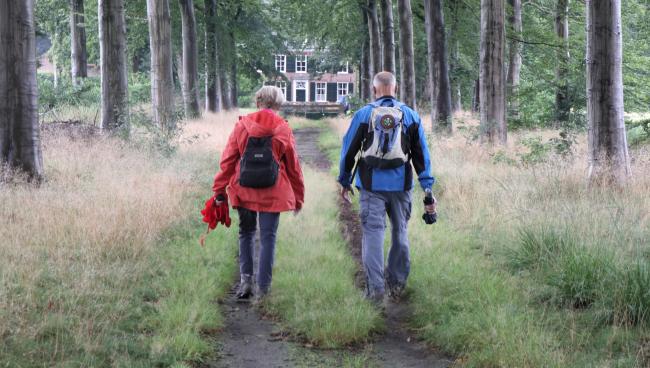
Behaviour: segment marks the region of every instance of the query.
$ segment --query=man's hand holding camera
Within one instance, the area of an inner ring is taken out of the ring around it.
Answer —
[[[424,207],[425,212],[422,217],[426,224],[434,224],[437,220],[437,214],[436,209],[437,201],[433,195],[431,189],[425,189],[425,197],[423,201]]]

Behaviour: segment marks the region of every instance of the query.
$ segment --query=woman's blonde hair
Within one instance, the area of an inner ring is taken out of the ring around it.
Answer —
[[[255,95],[256,102],[258,107],[263,108],[269,108],[273,109],[278,110],[285,101],[284,95],[281,89],[277,87],[273,86],[264,86],[258,90]]]

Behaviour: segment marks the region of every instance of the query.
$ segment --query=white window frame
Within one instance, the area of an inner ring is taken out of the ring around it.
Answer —
[[[305,85],[304,89],[305,91],[305,102],[309,102],[309,85],[310,85],[308,80],[295,80],[293,83],[293,87],[292,92],[293,90],[292,99],[293,97],[293,102],[298,102],[297,99],[297,95],[296,91],[298,90],[302,90],[304,88],[297,88],[298,83],[304,83]]]
[[[295,67],[296,73],[307,73],[307,55],[296,55],[295,60]]]
[[[284,96],[286,100],[287,94],[287,82],[285,81],[276,81],[275,86],[281,89],[284,95]]]
[[[349,83],[347,82],[338,82],[337,85],[337,102],[341,96],[347,96],[349,93]],[[340,93],[343,92],[345,93]]]
[[[315,102],[327,102],[327,83],[323,82],[315,82]]]
[[[337,72],[337,74],[349,74],[349,62],[346,62],[345,64],[345,68],[342,70]]]
[[[286,55],[280,54],[276,55],[275,56],[275,67],[277,71],[284,73],[286,72]]]

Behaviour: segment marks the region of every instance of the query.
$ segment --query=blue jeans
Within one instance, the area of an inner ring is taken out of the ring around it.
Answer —
[[[274,259],[274,252],[279,221],[280,213],[274,213],[260,212],[259,217],[260,239],[261,246],[257,277],[257,284],[260,290],[264,293],[269,291],[271,284]],[[242,276],[252,276],[254,265],[254,254],[255,236],[257,229],[257,225],[258,213],[244,208],[238,208],[240,225],[239,236],[239,259],[240,273]]]
[[[367,295],[381,294],[385,293],[385,282],[393,286],[405,286],[410,270],[409,246],[408,233],[408,224],[411,214],[411,191],[389,192],[374,192],[360,189],[360,214],[363,234],[362,239],[362,258],[367,278]],[[383,248],[386,224],[386,215],[387,213],[391,224],[391,246],[389,251],[385,278],[384,275],[384,252]]]

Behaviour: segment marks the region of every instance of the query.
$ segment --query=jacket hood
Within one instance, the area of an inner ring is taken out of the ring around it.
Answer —
[[[283,119],[271,110],[265,109],[245,116],[240,118],[249,135],[258,137],[263,136],[273,135],[279,128],[283,127],[286,123]]]

